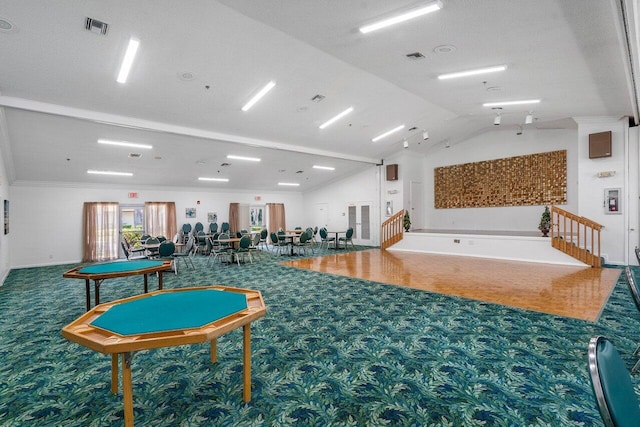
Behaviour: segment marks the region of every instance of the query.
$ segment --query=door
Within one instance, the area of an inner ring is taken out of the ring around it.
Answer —
[[[414,230],[418,230],[424,228],[422,221],[423,211],[423,187],[421,182],[411,181],[410,184],[410,194],[409,207],[411,223],[411,228]]]
[[[371,222],[372,204],[371,202],[356,202],[358,203],[353,203],[348,206],[348,227],[354,228],[353,241],[355,245],[359,245],[372,246],[372,226]]]
[[[319,229],[323,227],[328,227],[328,203],[318,203],[315,210],[314,215],[314,226],[317,226]]]

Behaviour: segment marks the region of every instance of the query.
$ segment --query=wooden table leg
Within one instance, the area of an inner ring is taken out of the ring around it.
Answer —
[[[245,402],[249,402],[251,399],[251,339],[250,324],[248,324],[243,326],[243,398]]]
[[[163,273],[164,272],[160,271],[158,273],[158,290],[162,290],[163,288]]]
[[[111,393],[116,394],[118,390],[118,386],[119,360],[119,354],[115,353],[110,356],[112,357],[111,362]]]
[[[128,352],[123,354],[123,386],[124,408],[124,415],[125,427],[133,427],[134,423],[133,403],[131,369],[131,363],[134,352]]]
[[[213,339],[211,342],[211,361],[212,363],[216,363],[217,361],[217,339]]]
[[[148,275],[146,274],[144,274],[144,293],[148,293]]]

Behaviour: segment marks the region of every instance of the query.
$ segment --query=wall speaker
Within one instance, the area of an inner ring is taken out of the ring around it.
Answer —
[[[605,132],[595,133],[589,135],[589,157],[590,159],[606,157],[612,157],[612,131],[607,131]]]
[[[386,180],[389,181],[394,181],[398,180],[398,164],[390,164],[386,166]]]

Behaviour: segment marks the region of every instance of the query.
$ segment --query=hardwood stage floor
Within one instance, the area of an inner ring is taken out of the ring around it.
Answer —
[[[582,267],[497,260],[459,256],[392,251],[383,251],[378,248],[364,251],[342,252],[321,257],[287,261],[283,265],[397,285],[541,312],[590,321],[596,321],[609,297],[622,270],[618,269]]]

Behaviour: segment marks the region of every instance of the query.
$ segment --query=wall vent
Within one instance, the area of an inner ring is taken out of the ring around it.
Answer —
[[[412,60],[417,60],[426,58],[425,57],[425,56],[419,52],[416,52],[412,53],[406,54],[406,57]]]
[[[106,35],[108,30],[108,24],[98,20],[87,17],[85,20],[85,29],[91,32],[102,35]]]

